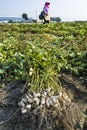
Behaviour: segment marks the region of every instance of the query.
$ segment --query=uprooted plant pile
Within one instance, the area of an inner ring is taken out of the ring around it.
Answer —
[[[70,130],[78,124],[81,117],[80,112],[78,107],[74,102],[73,104],[71,100],[68,96],[64,91],[61,91],[57,94],[55,94],[55,92],[49,88],[48,88],[42,91],[37,92],[29,92],[29,91],[23,96],[18,104],[23,117],[27,119],[26,120],[30,123],[28,123],[28,127],[32,128],[32,130],[55,130],[60,127],[61,128],[65,127],[67,130],[70,129]],[[33,125],[30,125],[31,124]]]
[[[48,88],[41,90],[33,91],[26,88],[24,83],[20,82],[10,82],[12,83],[8,84],[5,88],[1,89],[0,94],[0,130],[87,130],[82,128],[85,124],[85,129],[86,127],[86,122],[84,123],[86,117],[84,117],[83,113],[82,108],[80,111],[80,106],[73,99],[72,97],[71,99],[63,88],[57,91],[58,90],[55,91],[50,88]],[[85,104],[84,108],[86,106]]]

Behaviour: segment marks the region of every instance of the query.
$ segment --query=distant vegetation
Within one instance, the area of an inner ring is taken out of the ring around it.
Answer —
[[[28,15],[25,13],[23,13],[22,16],[23,19],[28,20]]]
[[[35,22],[35,23],[39,21],[37,19],[29,18],[27,13],[24,13],[20,16],[24,19],[21,21],[17,21],[17,18],[15,21],[10,18],[8,21],[8,23],[13,23],[18,22],[19,23],[24,22],[28,22],[26,23],[31,22]],[[50,17],[50,22],[61,22],[61,18],[59,17]]]
[[[61,22],[61,18],[59,17],[51,17],[51,19],[50,17],[51,21],[56,22]]]

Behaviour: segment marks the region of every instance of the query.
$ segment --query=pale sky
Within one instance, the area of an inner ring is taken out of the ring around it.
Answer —
[[[49,13],[50,17],[59,17],[63,20],[61,21],[66,21],[83,20],[87,20],[87,0],[48,0],[51,4],[49,9]],[[11,16],[22,17],[20,16],[24,13],[27,13],[28,17],[38,18],[39,13],[42,11],[44,4],[46,1],[47,0],[30,0],[32,1],[28,0],[0,0],[0,17],[7,16]]]

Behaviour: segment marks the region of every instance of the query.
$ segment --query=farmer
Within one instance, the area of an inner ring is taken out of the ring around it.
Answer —
[[[44,17],[44,24],[47,23],[49,23],[50,19],[48,11],[50,3],[49,2],[45,2],[44,9],[43,7]]]

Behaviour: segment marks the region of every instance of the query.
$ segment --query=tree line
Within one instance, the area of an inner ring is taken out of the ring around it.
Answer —
[[[61,21],[61,18],[59,17],[50,17],[51,22],[52,21],[59,22]],[[22,16],[23,19],[28,20],[28,15],[25,13],[23,13]]]
[[[50,21],[55,22],[61,22],[61,18],[59,17],[50,17]],[[27,14],[28,13],[24,13],[20,16],[26,21],[30,19],[29,18]],[[37,22],[37,19],[32,19],[33,22]],[[12,23],[14,21],[10,20],[9,19],[8,23]]]

